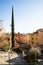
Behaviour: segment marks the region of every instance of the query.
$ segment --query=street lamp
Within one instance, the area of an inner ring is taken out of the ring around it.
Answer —
[[[8,60],[10,60],[10,48],[8,51]],[[10,65],[10,61],[9,64]]]
[[[35,63],[36,61],[36,51],[35,53]]]

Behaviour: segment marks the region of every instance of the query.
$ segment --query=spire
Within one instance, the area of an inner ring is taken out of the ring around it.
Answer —
[[[12,49],[14,46],[14,14],[13,5],[12,8],[12,24],[11,29],[12,27],[11,32],[12,32],[11,37]]]

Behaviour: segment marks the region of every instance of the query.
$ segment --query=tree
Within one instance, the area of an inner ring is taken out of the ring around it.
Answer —
[[[9,44],[5,39],[2,44],[3,44],[3,48],[6,52],[9,48]]]
[[[38,63],[36,63],[35,62],[38,62],[38,60],[40,56],[41,53],[39,48],[32,47],[32,49],[31,47],[27,53],[27,55],[24,59],[28,61],[30,63],[34,65],[34,64],[35,63],[35,65],[38,65]]]
[[[38,58],[39,58],[41,53],[39,48],[32,47],[29,51],[29,56],[32,62],[38,62]]]
[[[12,48],[14,47],[14,17],[13,6],[12,7],[12,25],[11,25],[12,27],[11,32],[12,32],[11,35],[13,36],[11,36]]]

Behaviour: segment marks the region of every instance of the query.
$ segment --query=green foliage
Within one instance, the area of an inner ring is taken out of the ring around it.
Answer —
[[[26,56],[25,60],[27,60],[29,62],[38,62],[38,58],[40,57],[40,52],[39,48],[35,48],[34,47],[30,48],[30,49],[27,56]]]
[[[3,48],[6,52],[9,48],[9,44],[7,42],[3,42]]]
[[[13,6],[12,8],[12,26],[11,30],[12,34],[11,33],[12,37],[11,35],[12,39],[11,37],[12,41],[11,39],[12,45],[12,49],[14,46],[14,17]]]

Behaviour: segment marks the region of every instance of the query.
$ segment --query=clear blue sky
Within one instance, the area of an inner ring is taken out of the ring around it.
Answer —
[[[43,28],[43,0],[0,0],[0,19],[3,19],[3,22],[4,28],[6,32],[10,32],[11,30],[11,25],[10,27],[11,21],[12,8],[12,4],[14,8],[14,20],[15,28],[15,32],[28,33],[34,32],[35,31],[40,28]]]

